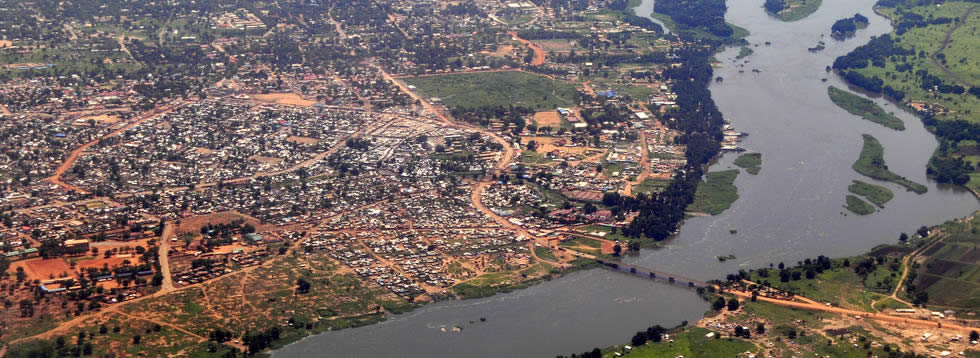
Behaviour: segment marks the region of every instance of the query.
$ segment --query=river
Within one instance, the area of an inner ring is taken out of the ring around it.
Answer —
[[[833,104],[826,93],[827,85],[848,86],[823,69],[837,57],[891,29],[886,19],[872,13],[873,0],[824,0],[821,9],[804,20],[787,23],[768,17],[761,7],[762,0],[734,3],[730,0],[727,21],[751,30],[748,40],[756,52],[734,64],[738,48],[731,48],[716,56],[723,64],[715,72],[725,80],[711,85],[712,96],[725,116],[738,130],[750,133],[741,146],[763,153],[762,171],[755,176],[742,172],[736,180],[740,197],[727,212],[714,216],[687,219],[677,236],[660,249],[644,250],[630,262],[699,279],[722,278],[727,273],[783,261],[791,264],[806,257],[855,255],[883,243],[895,243],[901,232],[913,232],[921,225],[933,225],[968,215],[980,208],[976,198],[959,188],[936,184],[926,179],[924,166],[938,143],[917,118],[880,99],[875,101],[904,120],[907,130],[897,132],[851,115]],[[682,321],[696,321],[708,307],[692,290],[599,269],[575,273],[525,289],[482,299],[439,302],[373,325],[312,336],[274,352],[275,357],[337,356],[344,357],[504,356],[547,357],[627,342],[634,332],[655,324],[672,326]],[[861,133],[873,134],[885,148],[885,160],[892,171],[928,186],[929,191],[921,196],[892,183],[879,183],[894,191],[896,197],[878,212],[868,216],[844,215],[843,202],[852,178],[873,182],[850,169],[862,146]],[[843,43],[826,37],[826,49],[816,54],[808,52],[837,19],[852,16],[856,11],[871,18],[871,25]],[[728,154],[712,165],[711,170],[727,169],[736,155]],[[721,263],[715,256],[733,254],[738,258]],[[653,0],[645,0],[638,9],[652,9]]]

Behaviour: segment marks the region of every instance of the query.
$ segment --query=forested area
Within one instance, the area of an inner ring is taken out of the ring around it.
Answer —
[[[710,51],[699,49],[688,49],[677,52],[680,61],[683,65],[664,72],[666,78],[675,80],[674,90],[678,94],[677,103],[679,108],[670,114],[671,120],[666,121],[671,127],[684,132],[676,141],[687,146],[686,156],[688,163],[684,170],[676,174],[666,189],[659,193],[648,195],[640,193],[635,197],[626,197],[613,193],[604,196],[603,201],[604,205],[639,211],[637,217],[627,226],[622,229],[624,235],[635,237],[644,237],[659,241],[665,239],[675,232],[684,217],[685,208],[693,201],[696,189],[702,178],[704,165],[719,152],[723,117],[715,105],[707,88],[712,76],[712,71],[709,62]]]
[[[851,17],[838,20],[831,26],[831,36],[836,39],[841,40],[854,34],[858,29],[865,28],[870,22],[868,18],[858,13]]]
[[[654,11],[663,14],[670,16],[672,20],[679,24],[693,28],[697,28],[704,29],[716,36],[723,37],[733,36],[734,30],[725,22],[724,15],[727,9],[726,5],[724,0],[671,0],[669,1],[659,1],[655,3]]]

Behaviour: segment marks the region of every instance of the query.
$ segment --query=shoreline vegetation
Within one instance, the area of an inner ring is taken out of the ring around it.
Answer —
[[[874,7],[876,13],[890,20],[893,29],[889,33],[875,37],[834,61],[833,70],[848,83],[871,93],[883,95],[895,104],[906,108],[917,116],[940,143],[940,147],[930,159],[926,169],[929,177],[941,183],[950,183],[964,187],[980,199],[980,158],[977,154],[976,132],[980,125],[975,114],[980,108],[980,88],[975,80],[980,77],[980,66],[967,60],[977,45],[977,25],[980,18],[977,14],[980,9],[976,3],[964,1],[952,1],[941,4],[923,4],[907,0],[881,0]]]
[[[863,142],[863,146],[859,157],[851,167],[860,174],[875,179],[893,182],[919,194],[927,192],[927,187],[921,184],[913,182],[889,170],[884,160],[883,155],[884,148],[877,139],[868,134],[862,134]]]
[[[905,130],[904,122],[893,114],[885,112],[885,110],[870,100],[838,88],[834,86],[828,86],[828,93],[830,98],[834,104],[852,114],[867,120],[895,130]]]
[[[658,325],[637,332],[626,343],[560,357],[610,358],[623,356],[636,357],[729,357],[744,354],[748,356],[818,356],[841,357],[890,356],[919,356],[924,351],[913,343],[922,334],[922,330],[905,330],[876,321],[810,309],[799,309],[757,299],[763,291],[774,289],[790,297],[803,296],[797,303],[814,302],[823,305],[876,314],[911,308],[927,316],[931,310],[954,309],[956,317],[971,316],[978,312],[974,302],[980,287],[973,276],[980,264],[961,260],[980,239],[980,234],[974,228],[980,224],[979,211],[967,217],[949,221],[931,228],[923,226],[911,234],[902,233],[895,244],[878,245],[861,254],[836,258],[819,256],[798,261],[796,265],[780,262],[727,275],[726,280],[712,280],[709,284],[744,292],[753,292],[751,298],[718,291],[713,287],[698,289],[699,297],[711,303],[711,308],[693,326],[685,322],[669,330]],[[975,356],[976,351],[964,343],[967,356]]]
[[[688,207],[688,212],[705,213],[712,215],[717,215],[728,209],[734,201],[738,199],[737,187],[734,185],[734,181],[740,171],[736,169],[727,170],[707,173],[705,181],[698,185],[695,195],[695,199]]]
[[[763,6],[766,10],[767,14],[780,20],[786,22],[791,22],[801,20],[816,12],[822,4],[822,0],[766,0]]]
[[[750,47],[746,46],[742,46],[739,51],[735,59],[738,60],[748,56],[754,53],[754,52]]]
[[[735,165],[746,170],[749,174],[756,175],[761,171],[762,157],[762,153],[745,153],[736,158],[733,163]]]

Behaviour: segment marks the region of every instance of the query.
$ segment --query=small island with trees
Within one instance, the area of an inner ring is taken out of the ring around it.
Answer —
[[[786,22],[798,21],[807,17],[818,10],[822,3],[822,0],[766,0],[764,4],[764,8],[769,15]]]
[[[857,30],[866,28],[870,22],[868,18],[858,13],[853,16],[854,17],[837,20],[831,27],[831,35],[834,39],[843,41],[847,38],[854,36]]]

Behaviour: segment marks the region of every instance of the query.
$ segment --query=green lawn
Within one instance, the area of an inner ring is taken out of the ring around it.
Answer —
[[[822,0],[790,0],[785,2],[786,6],[783,10],[778,13],[767,12],[768,14],[786,22],[798,21],[807,17],[818,10],[822,3]]]
[[[864,182],[858,180],[854,180],[851,185],[848,186],[848,190],[852,193],[862,196],[869,201],[878,206],[881,207],[893,198],[893,193],[888,188]]]
[[[868,215],[873,213],[877,210],[872,205],[868,203],[854,195],[847,195],[845,208],[850,211],[856,214],[861,215]]]
[[[737,188],[733,183],[739,171],[736,169],[706,173],[707,180],[698,185],[695,195],[695,200],[686,209],[691,212],[700,212],[715,215],[719,214],[730,207],[733,202],[738,199]]]
[[[859,116],[862,118],[895,130],[904,130],[905,128],[903,121],[892,114],[886,112],[879,106],[870,100],[837,88],[833,86],[828,86],[828,93],[832,101],[838,106],[844,109],[851,114]]]
[[[747,172],[754,175],[759,173],[761,169],[762,160],[761,159],[762,153],[745,153],[747,154],[742,154],[734,160],[733,164],[739,167],[746,169]]]
[[[928,190],[924,185],[910,181],[888,170],[883,157],[883,147],[877,139],[868,134],[863,134],[863,147],[858,159],[852,166],[855,171],[865,176],[880,180],[894,182],[903,186],[910,190],[920,194],[924,193]]]
[[[469,108],[483,106],[525,106],[540,110],[549,110],[558,107],[573,107],[576,92],[575,87],[567,82],[550,79],[544,76],[517,71],[506,71],[504,72],[495,72],[460,74],[451,74],[434,76],[406,78],[405,82],[416,87],[424,96],[440,98],[447,107],[465,107]]]

